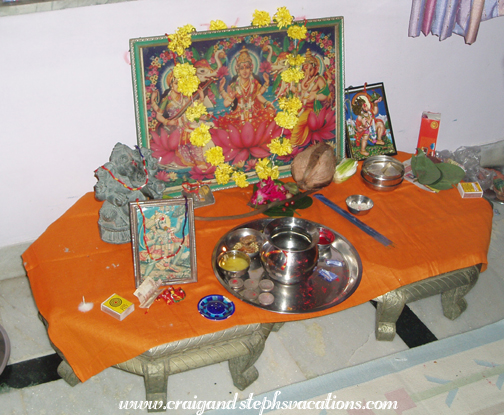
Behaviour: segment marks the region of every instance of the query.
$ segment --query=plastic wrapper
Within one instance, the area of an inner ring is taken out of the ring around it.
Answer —
[[[444,162],[454,162],[461,166],[466,173],[463,181],[470,182],[478,182],[483,190],[493,189],[494,185],[494,179],[499,172],[504,172],[504,141],[478,146],[460,147],[453,152],[446,150],[442,150],[435,155]]]

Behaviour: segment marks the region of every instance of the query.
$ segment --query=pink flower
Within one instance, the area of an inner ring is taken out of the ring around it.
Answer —
[[[214,166],[196,165],[191,169],[190,174],[191,178],[197,181],[202,181],[206,179],[213,179],[214,177],[216,167]]]
[[[262,61],[259,68],[260,72],[267,72],[267,73],[271,72],[272,66],[272,64],[268,61]]]
[[[246,160],[251,156],[255,158],[264,158],[271,155],[267,146],[273,138],[277,138],[281,135],[282,129],[273,121],[266,127],[266,121],[262,121],[256,131],[250,122],[246,122],[240,132],[234,125],[229,124],[228,129],[212,128],[210,131],[214,144],[223,148],[223,152],[226,162],[233,161],[233,163],[239,163]]]
[[[176,153],[180,140],[180,130],[178,129],[174,130],[169,136],[165,129],[161,127],[159,134],[154,131],[151,131],[152,138],[150,147],[153,151],[152,156],[157,159],[160,159],[160,163],[163,165],[167,165],[173,162],[179,165],[182,165]]]
[[[155,175],[156,180],[157,179],[166,182],[170,181],[171,179],[169,175],[166,171],[162,170]]]
[[[248,172],[254,170],[257,163],[257,159],[249,159],[251,160],[247,160],[244,166],[244,170]]]
[[[226,66],[222,66],[218,69],[217,73],[217,77],[219,78],[223,78],[223,77],[228,75],[229,74],[228,67]]]
[[[252,205],[258,205],[265,204],[276,201],[285,200],[286,198],[287,191],[283,185],[277,184],[270,178],[260,181],[257,185],[257,189],[252,196],[251,201]]]
[[[305,121],[298,124],[299,128],[303,131],[302,135],[306,137],[305,141],[300,146],[304,146],[333,139],[335,135],[334,131],[336,127],[334,111],[327,107],[323,107],[320,111],[318,115],[312,110]]]

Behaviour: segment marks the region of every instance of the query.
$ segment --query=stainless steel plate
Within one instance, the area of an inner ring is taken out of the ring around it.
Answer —
[[[329,252],[320,257],[316,268],[309,278],[297,284],[285,285],[271,279],[267,274],[260,263],[260,259],[256,267],[251,267],[248,275],[243,278],[244,280],[251,279],[254,283],[244,285],[250,287],[258,287],[251,290],[243,287],[237,290],[233,289],[226,277],[222,274],[217,264],[217,257],[226,248],[225,244],[226,234],[219,240],[214,249],[212,257],[212,264],[214,272],[217,278],[230,294],[243,301],[263,309],[275,312],[297,314],[320,311],[334,306],[342,302],[355,292],[360,282],[362,275],[362,265],[360,257],[356,250],[343,236],[329,228],[334,233],[335,239]],[[265,301],[265,296],[259,296],[262,292],[257,283],[264,279],[272,281],[274,288],[268,292],[274,296],[274,300],[270,305],[271,296]],[[258,219],[238,226],[229,231],[247,227],[262,231],[271,219]],[[316,226],[325,227],[324,225],[316,224]]]

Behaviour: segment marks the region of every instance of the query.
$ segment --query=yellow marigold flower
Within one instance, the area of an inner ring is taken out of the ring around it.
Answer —
[[[195,75],[196,73],[196,68],[191,64],[187,62],[186,63],[180,64],[181,63],[176,64],[173,71],[173,75],[178,79],[186,77]]]
[[[185,34],[189,34],[196,30],[196,29],[193,25],[189,24],[186,24],[186,25],[178,29],[179,32]]]
[[[225,159],[222,148],[218,146],[208,149],[204,154],[205,160],[209,163],[214,166],[218,166],[223,163],[224,163]]]
[[[227,164],[222,164],[217,167],[217,168],[215,172],[215,176],[217,183],[223,185],[228,183],[233,170],[232,167]]]
[[[300,67],[291,67],[281,72],[281,76],[282,80],[287,83],[296,82],[296,83],[303,79],[305,75],[304,74],[299,68]]]
[[[298,122],[298,118],[296,114],[292,114],[287,112],[280,112],[276,114],[275,120],[276,124],[281,127],[284,128],[288,129],[292,129],[296,126]]]
[[[194,102],[192,106],[188,107],[185,114],[186,114],[187,119],[192,122],[193,121],[197,120],[202,116],[207,114],[207,110],[205,106],[205,105],[200,102]]]
[[[171,36],[176,36],[174,35],[170,35],[168,36],[171,41],[169,42],[168,47],[169,49],[179,55],[183,55],[185,49],[182,44],[178,40]]]
[[[293,17],[287,9],[286,7],[281,7],[277,9],[277,11],[274,16],[274,20],[277,24],[278,28],[281,29],[288,26],[292,24]]]
[[[294,26],[289,27],[287,33],[288,36],[293,39],[302,40],[306,38],[307,29],[306,26],[292,25]]]
[[[282,138],[276,138],[271,141],[271,143],[267,145],[270,150],[271,153],[279,156],[283,156],[291,154],[293,149],[292,146],[291,141],[285,138],[281,139]]]
[[[274,166],[270,171],[270,177],[274,180],[278,179],[279,177],[279,173],[278,166]]]
[[[247,187],[249,185],[246,174],[242,172],[235,171],[232,176],[233,181],[234,180],[238,187],[243,188]]]
[[[255,10],[253,16],[252,25],[255,26],[266,26],[270,24],[271,20],[271,18],[268,12]]]
[[[294,55],[290,54],[287,56],[287,60],[290,67],[300,66],[305,62],[306,58],[304,56],[298,55]]]
[[[194,75],[193,76],[189,76],[181,78],[178,81],[178,88],[181,93],[186,96],[190,97],[193,93],[197,91],[200,82],[198,77]]]
[[[203,147],[204,146],[211,140],[211,136],[209,132],[209,128],[210,127],[205,124],[201,124],[199,127],[192,131],[190,135],[190,142],[194,145],[199,147]]]
[[[269,177],[276,180],[279,176],[279,171],[277,166],[272,167],[272,164],[270,160],[266,158],[262,159],[259,159],[256,164],[255,169],[257,175],[259,179],[263,180]]]
[[[300,99],[296,96],[294,96],[290,98],[281,97],[278,102],[280,109],[287,112],[291,114],[297,114],[302,107],[302,103]]]
[[[220,30],[227,29],[227,27],[226,23],[221,20],[211,20],[210,25],[210,30]]]

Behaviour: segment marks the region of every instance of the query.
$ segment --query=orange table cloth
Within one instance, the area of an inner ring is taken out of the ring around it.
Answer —
[[[456,188],[435,194],[425,191],[406,181],[393,192],[377,192],[365,186],[359,172],[342,184],[332,184],[319,192],[345,209],[345,199],[352,194],[365,194],[373,199],[374,207],[369,214],[359,218],[394,242],[393,246],[385,247],[346,219],[315,199],[311,208],[300,211],[301,217],[323,224],[347,238],[359,252],[363,267],[362,281],[354,294],[338,306],[319,312],[293,315],[270,312],[246,303],[230,295],[217,279],[212,270],[211,257],[217,241],[232,228],[257,217],[238,220],[195,221],[198,282],[182,285],[187,295],[185,300],[172,306],[158,301],[147,311],[138,307],[139,303],[134,295],[135,283],[131,244],[111,245],[100,240],[98,228],[98,213],[102,203],[95,200],[93,192],[86,194],[34,242],[22,256],[38,310],[49,323],[48,332],[51,341],[62,352],[80,380],[84,381],[108,367],[130,359],[153,347],[166,343],[219,331],[238,325],[291,321],[321,316],[361,304],[399,287],[422,279],[482,263],[482,271],[486,268],[493,216],[491,205],[484,199],[462,199]],[[215,192],[216,204],[196,209],[197,216],[218,216],[245,213],[251,209],[246,205],[252,193],[251,186],[245,189],[235,188]],[[236,312],[224,321],[211,321],[201,316],[197,309],[198,300],[209,294],[221,294],[229,297],[235,302]],[[99,305],[114,292],[135,303],[135,311],[121,322],[101,311]],[[83,297],[95,306],[90,312],[82,313],[77,308]],[[397,158],[403,161],[412,155],[399,153]]]

